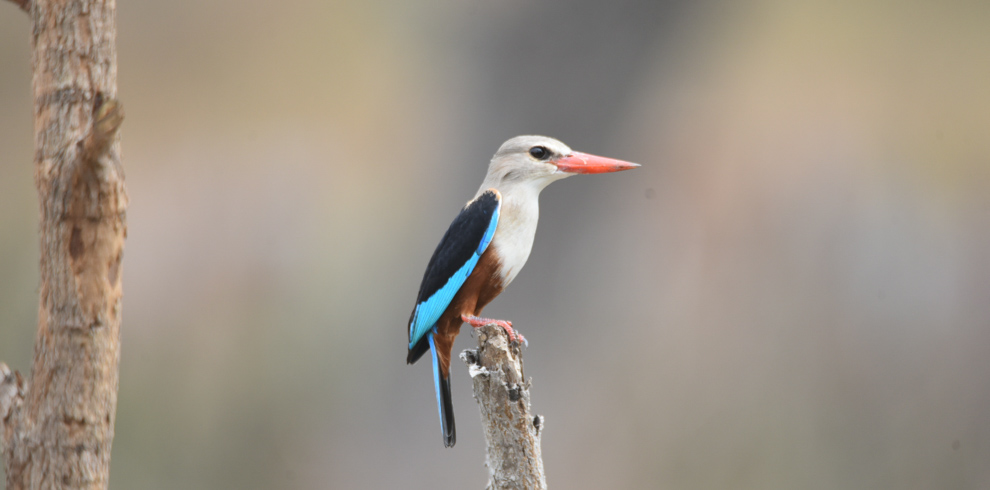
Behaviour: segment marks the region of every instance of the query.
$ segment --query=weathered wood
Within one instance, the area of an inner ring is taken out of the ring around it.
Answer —
[[[530,381],[524,378],[521,352],[519,344],[510,344],[505,331],[496,325],[487,325],[475,330],[479,346],[477,350],[465,350],[459,357],[468,364],[473,383],[474,396],[479,405],[487,446],[486,464],[489,470],[488,488],[494,490],[509,489],[546,490],[546,480],[542,461],[541,438],[544,422],[543,416],[532,414],[530,406]]]
[[[115,0],[31,0],[35,145],[35,180],[40,202],[41,281],[38,327],[31,381],[26,383],[4,366],[0,367],[0,426],[8,489],[65,488],[107,488],[117,398],[121,307],[121,262],[126,231],[126,196],[117,132],[124,114],[116,98]]]

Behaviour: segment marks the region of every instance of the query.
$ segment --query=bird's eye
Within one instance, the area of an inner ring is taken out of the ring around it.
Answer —
[[[538,160],[546,160],[551,156],[551,152],[547,148],[540,146],[535,146],[530,149],[529,152],[532,157]]]

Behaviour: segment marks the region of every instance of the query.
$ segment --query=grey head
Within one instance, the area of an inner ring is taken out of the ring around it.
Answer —
[[[494,188],[499,189],[503,194],[518,187],[537,193],[554,181],[568,177],[573,174],[561,170],[555,162],[574,153],[564,142],[545,136],[531,135],[524,135],[512,138],[503,143],[490,162],[487,175],[481,189]]]

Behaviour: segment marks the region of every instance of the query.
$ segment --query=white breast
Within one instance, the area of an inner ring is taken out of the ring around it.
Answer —
[[[516,276],[524,266],[530,254],[534,239],[539,215],[538,202],[534,195],[529,199],[512,199],[512,196],[503,196],[503,203],[498,224],[492,242],[501,261],[500,275],[503,281],[503,287],[507,286]]]

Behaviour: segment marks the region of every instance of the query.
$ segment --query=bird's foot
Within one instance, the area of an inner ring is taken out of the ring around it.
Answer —
[[[503,328],[506,332],[511,342],[522,341],[528,348],[528,342],[522,334],[512,328],[512,324],[510,321],[485,318],[469,315],[461,315],[462,321],[469,323],[474,328],[478,328],[490,324],[494,324]]]

